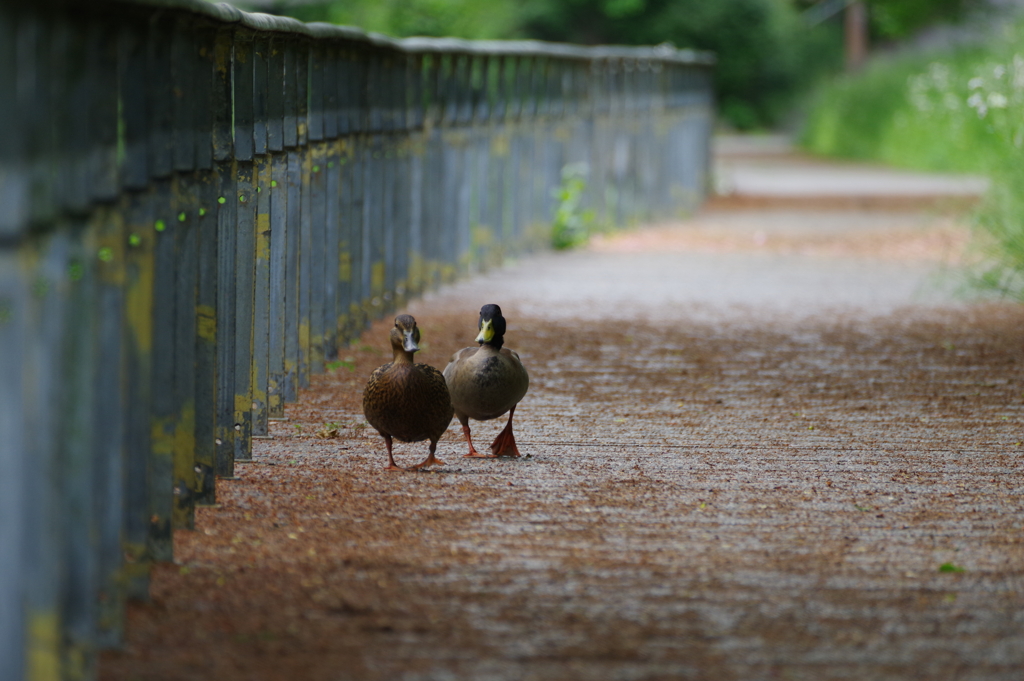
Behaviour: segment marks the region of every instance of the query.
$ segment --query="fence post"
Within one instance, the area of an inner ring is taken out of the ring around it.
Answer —
[[[149,479],[149,551],[153,560],[165,561],[173,558],[172,525],[174,498],[170,493],[174,486],[175,437],[181,397],[175,386],[175,355],[177,338],[173,332],[176,312],[176,292],[175,223],[172,210],[173,132],[171,52],[171,29],[165,16],[150,24],[146,38],[147,76],[145,85],[149,187],[146,197],[147,221],[154,232],[152,327],[166,332],[152,334],[152,381],[153,379]]]
[[[297,255],[297,272],[298,350],[297,379],[296,388],[308,388],[311,360],[311,281],[313,248],[312,199],[312,154],[309,144],[311,131],[316,125],[314,113],[310,105],[310,62],[312,58],[311,41],[303,41],[297,47],[295,66],[296,99],[299,127],[298,143],[301,148],[299,155],[299,213]]]
[[[18,236],[29,218],[29,175],[25,161],[25,140],[22,132],[24,125],[22,114],[27,112],[13,96],[7,96],[0,108],[0,204],[5,208],[0,213],[0,239],[13,239]],[[0,10],[0,93],[18,93],[17,87],[20,58],[16,50],[16,15],[13,7],[3,6]]]
[[[60,451],[60,410],[55,405],[62,405],[62,362],[53,358],[61,358],[61,339],[67,335],[69,312],[69,280],[66,268],[71,241],[66,230],[56,230],[22,251],[22,271],[30,280],[27,302],[26,344],[23,356],[23,398],[26,404],[24,450],[27,454],[25,535],[23,547],[26,564],[24,588],[27,677],[58,678],[62,662],[65,622],[62,617],[61,594],[66,583],[64,573],[68,551],[61,541],[66,507],[63,498]]]
[[[324,140],[326,91],[325,87],[326,71],[326,47],[318,41],[310,45],[309,72],[309,159],[310,167],[308,237],[308,267],[303,270],[308,276],[307,284],[303,286],[309,290],[308,317],[309,333],[308,375],[323,373],[325,363],[326,267],[327,155]],[[308,376],[304,385],[308,385]]]
[[[286,255],[283,267],[284,288],[283,345],[284,350],[281,395],[284,402],[297,400],[300,353],[299,333],[300,321],[299,293],[300,289],[299,264],[299,253],[301,222],[302,155],[299,147],[300,141],[299,129],[305,126],[304,114],[300,121],[299,91],[298,87],[299,61],[306,54],[301,49],[301,40],[296,38],[287,40],[284,46],[283,62],[284,74],[284,112],[283,145],[287,151],[286,173],[285,182],[286,226],[281,245]]]
[[[268,149],[271,153],[271,213],[269,291],[267,410],[268,420],[282,419],[284,415],[286,306],[286,276],[288,221],[288,190],[287,181],[288,159],[285,149],[285,58],[287,38],[271,38],[269,51],[267,87],[268,125]]]
[[[217,452],[217,391],[219,367],[217,361],[218,206],[219,184],[214,162],[214,125],[217,31],[207,26],[197,27],[192,62],[193,81],[189,90],[195,103],[193,110],[196,173],[194,178],[195,202],[192,212],[197,241],[197,264],[195,310],[196,335],[195,364],[195,504],[209,506],[216,503],[215,479]]]
[[[58,360],[60,371],[56,417],[60,438],[58,458],[61,473],[63,566],[64,572],[60,606],[63,632],[62,662],[65,674],[70,677],[85,676],[94,664],[98,607],[96,596],[99,586],[99,554],[94,544],[97,527],[96,478],[100,462],[93,455],[94,430],[102,425],[94,419],[93,384],[100,365],[94,361],[82,361],[83,357],[93,359],[97,353],[97,332],[95,235],[84,220],[74,220],[68,227],[68,251],[62,264],[66,270],[67,300],[67,329],[73,331],[63,335]]]
[[[325,44],[323,88],[325,155],[324,171],[325,176],[324,251],[323,356],[325,362],[335,360],[338,354],[339,336],[339,311],[338,292],[339,288],[340,210],[340,176],[343,145],[340,141],[338,96],[340,63],[339,46],[333,42]]]
[[[251,460],[252,448],[253,388],[251,371],[253,352],[255,257],[256,238],[257,184],[254,138],[254,71],[255,67],[254,36],[251,31],[237,29],[234,36],[232,63],[232,80],[234,111],[234,149],[236,186],[233,201],[237,206],[234,274],[235,283],[234,368],[234,462]]]
[[[28,432],[24,359],[28,343],[26,307],[29,296],[27,272],[23,271],[20,256],[28,214],[28,186],[24,155],[24,139],[19,132],[24,109],[14,97],[7,97],[0,107],[0,202],[5,208],[0,214],[0,431],[5,435],[0,440],[0,465],[6,473],[0,477],[0,524],[0,546],[17,547],[15,559],[0,561],[0,601],[8,605],[0,610],[0,667],[17,679],[24,678],[27,667],[26,653],[28,604],[25,595],[25,586],[33,565],[22,552],[27,543],[27,531],[30,497],[27,490],[30,479],[30,453],[27,448]],[[0,10],[0,93],[17,93],[19,58],[16,48],[17,23],[14,7],[2,6]]]
[[[19,548],[12,554],[19,558],[0,561],[0,601],[6,604],[0,611],[0,666],[15,679],[24,678],[26,669],[27,600],[25,596],[25,586],[33,565],[20,549],[26,546],[30,497],[27,490],[30,480],[30,453],[27,448],[29,407],[25,403],[27,373],[23,361],[27,354],[28,336],[26,326],[27,278],[19,260],[19,250],[13,241],[0,243],[0,430],[5,434],[0,440],[0,465],[6,473],[0,477],[0,526],[0,545]],[[0,11],[0,50],[3,50],[3,26],[4,14]],[[0,72],[6,63],[0,58]],[[9,160],[0,156],[0,162]]]
[[[271,45],[269,36],[257,36],[254,43],[253,55],[254,73],[254,170],[256,189],[255,248],[253,290],[253,330],[251,376],[252,437],[266,437],[268,433],[269,401],[269,377],[270,309],[271,303],[270,284],[273,194],[272,157],[269,153],[269,73]]]
[[[238,207],[234,158],[232,72],[233,28],[222,28],[217,30],[214,43],[213,134],[213,155],[217,185],[217,266],[215,331],[216,335],[216,379],[215,472],[218,477],[231,479],[234,475],[235,403],[235,275],[236,227]]]
[[[174,378],[176,409],[174,432],[173,496],[174,502],[172,524],[174,528],[193,528],[197,494],[201,491],[202,469],[197,466],[197,401],[201,377],[197,371],[198,306],[199,250],[198,228],[200,191],[196,173],[198,128],[195,111],[200,107],[207,108],[210,104],[199,99],[193,89],[199,76],[197,37],[188,24],[180,20],[171,42],[171,108],[174,113],[172,135],[175,174],[171,184],[174,195],[169,228],[174,236],[175,299],[174,304]]]

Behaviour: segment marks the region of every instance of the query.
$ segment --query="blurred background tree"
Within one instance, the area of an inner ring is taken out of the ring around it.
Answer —
[[[244,9],[294,16],[302,21],[323,21],[354,26],[393,36],[451,36],[472,39],[534,39],[590,45],[599,44],[648,45],[670,42],[678,47],[714,51],[717,55],[716,86],[720,119],[725,126],[741,130],[772,128],[788,122],[799,98],[824,77],[843,69],[843,11],[851,0],[233,0]],[[866,0],[872,38],[889,41],[905,38],[922,27],[939,20],[954,20],[989,0]]]
[[[989,4],[986,0],[867,0],[872,32],[876,38],[884,40],[897,40],[909,37],[917,31],[939,22],[957,22],[962,20],[972,12],[980,10]]]
[[[720,0],[714,3],[703,0],[523,0],[520,29],[526,35],[546,40],[587,44],[616,44],[637,45],[670,42],[677,46],[712,51],[717,54],[716,85],[720,115],[726,123],[741,130],[777,125],[783,120],[803,84],[840,65],[842,56],[840,27],[828,22],[812,31],[802,21],[799,6],[789,0]]]

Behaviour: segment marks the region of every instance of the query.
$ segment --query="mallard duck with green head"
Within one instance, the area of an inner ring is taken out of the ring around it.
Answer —
[[[396,317],[394,326],[390,332],[390,341],[393,351],[393,361],[379,367],[372,374],[364,390],[363,407],[365,418],[384,438],[388,455],[388,470],[413,470],[433,465],[444,465],[443,461],[435,457],[437,442],[449,426],[454,413],[444,375],[434,367],[413,361],[414,352],[418,351],[421,334],[413,317],[404,313]],[[407,442],[430,441],[429,454],[423,462],[406,469],[396,465],[393,457],[392,439]]]
[[[444,372],[455,413],[460,422],[469,447],[468,457],[519,456],[512,425],[515,408],[529,390],[529,376],[516,351],[503,347],[506,322],[498,305],[488,304],[481,308],[478,323],[477,347],[467,347],[454,354]],[[480,453],[473,447],[468,419],[482,421],[498,418],[507,412],[509,416],[505,426],[492,443],[489,455]]]

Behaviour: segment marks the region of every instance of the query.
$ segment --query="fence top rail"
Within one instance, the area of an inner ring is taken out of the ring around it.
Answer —
[[[337,25],[319,22],[305,23],[289,17],[246,12],[226,3],[213,4],[204,0],[114,0],[114,4],[130,4],[190,12],[220,23],[235,24],[259,32],[283,33],[322,40],[342,40],[412,54],[456,53],[483,56],[546,57],[580,60],[630,60],[708,66],[715,64],[716,56],[710,52],[677,48],[668,43],[655,46],[640,47],[612,45],[586,46],[531,40],[502,41],[498,40],[469,40],[454,38],[411,37],[402,39],[365,31],[357,27]]]

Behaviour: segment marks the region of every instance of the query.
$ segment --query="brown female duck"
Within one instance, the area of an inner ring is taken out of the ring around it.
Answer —
[[[529,376],[517,353],[503,346],[506,322],[498,305],[488,304],[481,308],[478,324],[479,333],[475,340],[480,346],[464,348],[453,355],[444,372],[455,413],[461,423],[469,448],[468,457],[520,456],[511,426],[515,409],[529,388]],[[469,418],[482,421],[498,418],[508,411],[509,417],[506,425],[492,443],[490,455],[482,455],[474,447],[470,435]]]
[[[390,340],[393,351],[393,361],[378,368],[373,372],[364,390],[363,407],[365,418],[384,438],[388,455],[388,470],[413,470],[432,465],[441,465],[445,462],[435,458],[436,443],[449,426],[453,416],[453,409],[444,377],[440,371],[428,365],[413,362],[413,354],[419,350],[420,332],[413,317],[405,314],[397,316],[390,334]],[[408,442],[430,441],[429,454],[423,462],[406,469],[396,466],[392,451],[392,439]]]

